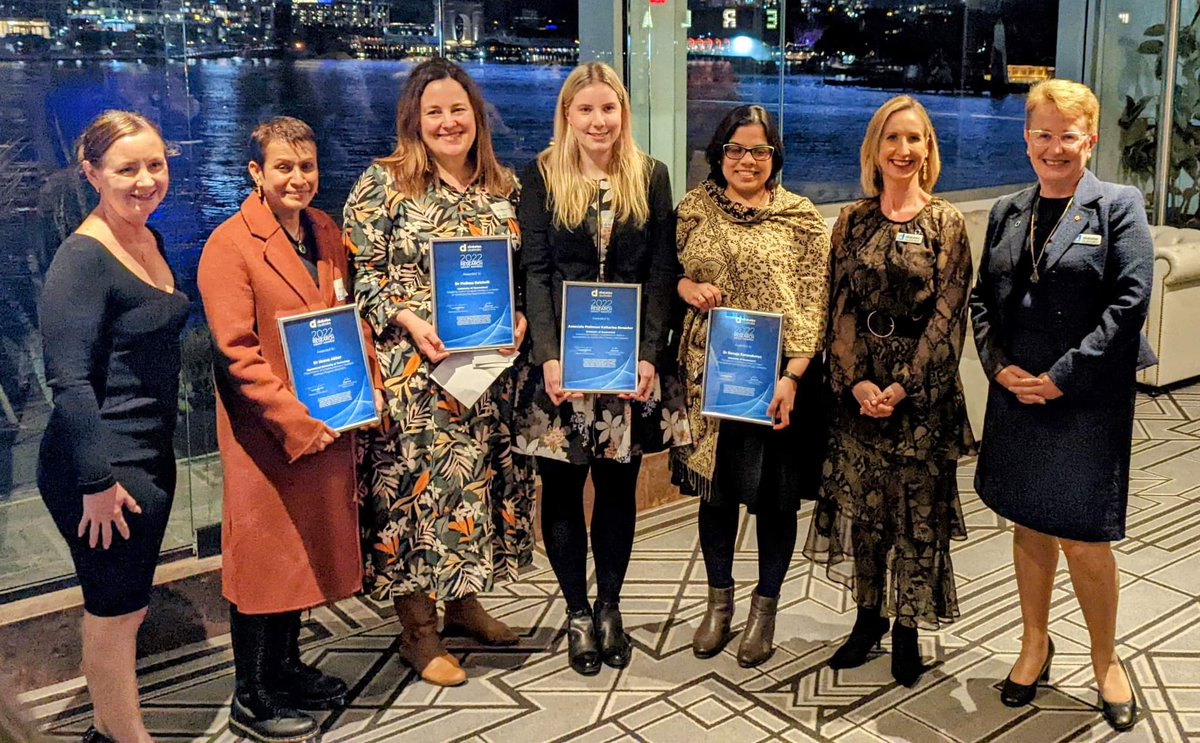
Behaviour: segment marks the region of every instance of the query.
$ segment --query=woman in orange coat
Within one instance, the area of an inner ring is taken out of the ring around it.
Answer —
[[[251,136],[251,159],[248,168],[255,187],[237,213],[212,232],[199,263],[198,284],[216,349],[219,448],[224,469],[223,546],[223,594],[230,602],[236,681],[230,724],[238,733],[258,741],[297,740],[318,732],[314,719],[297,710],[334,708],[345,703],[346,683],[300,663],[297,645],[301,610],[350,597],[361,588],[361,560],[357,529],[353,436],[341,436],[310,415],[291,389],[276,319],[343,304],[348,298],[346,260],[339,227],[324,213],[308,206],[319,187],[315,137],[306,123],[282,116],[259,125]]]

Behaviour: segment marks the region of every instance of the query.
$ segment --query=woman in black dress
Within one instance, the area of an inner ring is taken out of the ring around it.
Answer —
[[[1047,629],[1060,547],[1067,559],[1072,583],[1090,634],[1092,665],[1104,718],[1117,730],[1126,730],[1136,722],[1136,706],[1127,672],[1115,653],[1115,630],[1119,584],[1111,542],[1124,537],[1129,478],[1136,370],[1156,362],[1141,332],[1147,314],[1153,274],[1153,244],[1145,216],[1143,196],[1136,188],[1101,182],[1085,168],[1098,137],[1099,103],[1086,85],[1054,79],[1033,87],[1026,100],[1026,149],[1038,179],[1037,185],[999,200],[991,210],[978,280],[971,297],[972,320],[981,363],[990,380],[982,446],[974,485],[984,503],[1014,524],[1014,563],[1023,623],[1020,654],[1001,691],[1002,702],[1015,708],[1032,702],[1038,681],[1048,681],[1054,647]]]
[[[137,631],[144,617],[175,488],[175,462],[171,443],[176,420],[180,332],[188,315],[189,299],[177,290],[158,235],[145,222],[165,197],[169,182],[165,146],[157,127],[138,114],[110,110],[92,122],[80,139],[77,152],[82,171],[99,196],[99,204],[59,248],[48,272],[41,300],[40,317],[46,374],[54,395],[54,408],[41,445],[38,470],[39,490],[57,526],[68,543],[84,596],[82,663],[94,708],[94,726],[84,735],[84,741],[150,742],[140,714],[135,666]]]

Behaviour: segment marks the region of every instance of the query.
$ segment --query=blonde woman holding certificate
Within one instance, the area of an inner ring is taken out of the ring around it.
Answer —
[[[554,142],[524,174],[519,218],[524,232],[522,263],[526,278],[532,365],[518,387],[519,449],[535,458],[542,481],[541,519],[547,551],[567,603],[569,663],[580,674],[593,675],[605,664],[618,669],[629,663],[631,647],[619,608],[620,592],[631,554],[636,511],[635,492],[642,455],[685,441],[687,436],[667,347],[677,269],[670,184],[666,167],[638,150],[632,138],[628,95],[612,68],[598,62],[579,66],[567,77],[559,96],[554,125]],[[630,395],[564,393],[559,332],[564,281],[597,281],[641,285],[641,319],[637,390]],[[588,602],[586,569],[588,541],[583,508],[583,489],[590,470],[596,493],[591,530],[598,594],[594,608]]]

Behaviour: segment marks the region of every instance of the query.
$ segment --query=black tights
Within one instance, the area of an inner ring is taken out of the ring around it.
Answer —
[[[634,456],[628,464],[609,459],[595,459],[588,465],[577,465],[540,457],[537,463],[542,482],[540,517],[546,550],[570,612],[588,609],[586,566],[588,549],[588,538],[583,505],[583,490],[590,469],[596,495],[592,512],[591,539],[596,572],[598,601],[617,604],[630,559],[636,519],[636,487],[641,458]]]
[[[701,501],[698,518],[700,539],[709,585],[714,588],[729,588],[734,586],[732,570],[739,519],[739,504],[735,501],[725,504],[716,505]],[[779,594],[794,552],[797,534],[797,519],[793,513],[759,514],[755,517],[758,548],[759,581],[756,591],[763,598],[777,598]]]

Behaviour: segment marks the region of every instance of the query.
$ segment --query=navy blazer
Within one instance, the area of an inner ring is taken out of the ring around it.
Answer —
[[[563,281],[602,281],[642,285],[640,360],[648,361],[661,371],[669,361],[667,346],[680,270],[675,244],[675,218],[668,171],[663,163],[653,159],[648,192],[649,218],[641,227],[626,220],[615,220],[607,249],[606,276],[599,277],[599,257],[595,241],[584,226],[569,230],[554,225],[545,182],[535,160],[521,176],[522,192],[518,215],[522,233],[521,266],[526,283],[526,313],[532,347],[530,359],[535,366],[560,357],[559,336]]]
[[[1153,274],[1154,251],[1141,192],[1137,188],[1100,181],[1087,170],[1076,187],[1074,201],[1045,250],[1040,282],[1032,288],[1032,311],[1025,316],[1027,325],[1032,318],[1043,331],[1033,341],[1013,327],[1009,312],[1014,272],[1023,251],[1028,250],[1030,216],[1038,189],[1037,185],[999,199],[990,212],[978,277],[970,301],[975,339],[981,363],[989,379],[1014,362],[1032,374],[1047,373],[1066,397],[1079,400],[1108,398],[1108,393],[1131,389],[1133,371],[1158,363],[1141,332],[1148,311]],[[1028,368],[1013,357],[1042,359],[1045,368]]]

